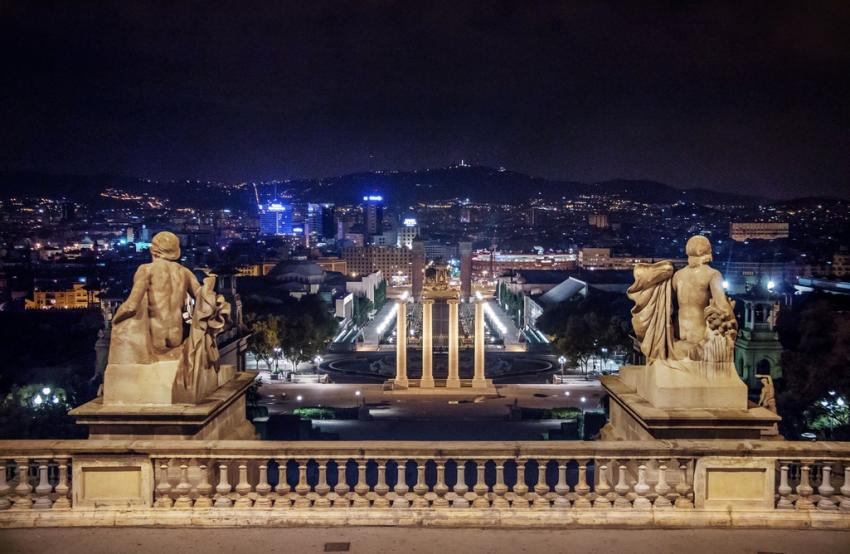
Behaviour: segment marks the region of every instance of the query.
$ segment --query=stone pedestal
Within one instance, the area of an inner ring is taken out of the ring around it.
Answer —
[[[449,308],[448,335],[448,377],[445,384],[449,388],[456,388],[460,387],[459,372],[459,350],[458,309],[459,299],[451,298],[447,300]]]
[[[422,322],[422,377],[419,384],[421,388],[434,388],[433,365],[433,307],[434,301],[431,299],[423,299],[421,302],[423,311]]]
[[[765,408],[748,405],[746,385],[736,376],[710,381],[692,374],[667,362],[656,362],[648,366],[623,366],[619,375],[602,377],[602,384],[610,396],[610,420],[602,432],[603,440],[703,439],[759,439],[768,436],[781,418]]]
[[[124,400],[130,399],[130,392],[110,391],[111,402],[107,402],[104,395],[70,411],[79,424],[89,426],[89,437],[93,439],[117,439],[126,440],[164,439],[247,440],[256,438],[255,428],[246,417],[245,395],[255,378],[255,373],[245,372],[236,374],[197,404],[182,403],[115,403],[116,396],[123,396]],[[160,393],[165,389],[155,378],[151,389]],[[143,382],[137,374],[136,379]]]

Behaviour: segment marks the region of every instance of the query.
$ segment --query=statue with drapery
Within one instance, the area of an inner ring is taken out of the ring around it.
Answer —
[[[113,318],[108,363],[117,365],[149,366],[150,371],[162,371],[176,367],[174,378],[174,398],[181,401],[195,401],[217,386],[216,374],[219,370],[219,353],[215,337],[229,325],[231,314],[230,304],[214,289],[215,275],[207,274],[201,284],[191,271],[179,263],[180,249],[178,237],[171,232],[161,232],[153,237],[150,249],[152,261],[139,267],[134,277],[132,289],[126,301],[117,309]]]
[[[729,301],[725,294],[722,275],[708,264],[712,259],[710,242],[704,236],[694,236],[686,243],[687,266],[675,272],[672,262],[666,260],[652,264],[638,263],[634,270],[635,283],[627,290],[628,297],[636,303],[631,311],[633,328],[648,364],[658,361],[666,362],[675,368],[690,372],[708,380],[731,377],[734,372],[733,353],[738,326],[734,314],[734,303]]]

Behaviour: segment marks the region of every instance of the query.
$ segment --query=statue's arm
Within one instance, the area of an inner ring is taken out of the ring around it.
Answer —
[[[198,280],[194,273],[187,268],[181,266],[185,282],[186,289],[192,298],[197,298],[202,284]]]
[[[148,283],[148,269],[147,265],[142,265],[137,270],[134,276],[133,286],[128,297],[117,310],[113,318],[113,323],[119,323],[125,319],[131,318],[137,314],[141,302],[147,289]]]
[[[712,298],[714,301],[716,307],[727,314],[731,314],[733,310],[731,305],[729,302],[724,289],[722,275],[716,271],[710,282],[710,287]]]

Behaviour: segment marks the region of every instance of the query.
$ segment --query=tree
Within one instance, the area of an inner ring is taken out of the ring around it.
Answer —
[[[279,342],[287,358],[291,360],[295,369],[299,363],[311,360],[326,349],[331,340],[336,333],[338,325],[336,321],[328,312],[323,302],[316,295],[306,295],[297,301],[297,309],[298,317],[289,317],[284,319]]]
[[[248,339],[248,349],[255,357],[258,370],[259,368],[259,359],[263,359],[270,370],[275,356],[274,349],[280,345],[280,336],[281,321],[279,317],[275,316],[264,316],[255,320],[251,326],[251,334]]]
[[[359,327],[363,327],[368,322],[370,313],[374,308],[374,303],[365,296],[355,296],[353,304],[353,323]]]
[[[376,287],[374,293],[374,309],[379,310],[383,307],[386,301],[387,284],[385,280],[381,280]]]
[[[850,298],[812,294],[789,310],[780,313],[778,325],[781,340],[786,350],[782,355],[781,362],[783,377],[777,388],[777,401],[779,412],[783,417],[783,432],[788,436],[795,436],[811,427],[817,430],[824,430],[822,425],[810,425],[818,421],[823,421],[821,402],[830,402],[832,398],[850,398],[850,375],[847,371],[850,361]],[[850,435],[850,427],[837,418],[837,429],[831,429],[833,438]]]

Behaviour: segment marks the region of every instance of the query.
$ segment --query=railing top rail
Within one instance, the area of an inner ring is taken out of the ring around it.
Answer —
[[[850,442],[737,441],[731,440],[573,441],[217,441],[191,440],[0,440],[0,458],[29,457],[56,457],[81,454],[133,454],[168,457],[245,457],[330,458],[339,457],[362,458],[390,458],[396,456],[430,458],[528,458],[549,457],[553,459],[587,457],[615,458],[719,456],[744,457],[770,457],[794,459],[850,458]]]

